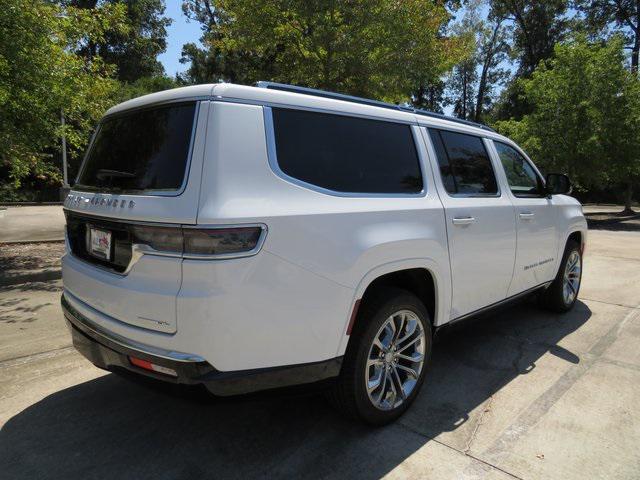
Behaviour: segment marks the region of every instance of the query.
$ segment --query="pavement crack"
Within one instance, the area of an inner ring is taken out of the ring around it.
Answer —
[[[640,308],[639,306],[635,306],[618,303],[612,302],[608,302],[591,298],[581,297],[580,296],[580,300],[592,301],[593,302],[610,305],[622,307],[634,310]]]
[[[625,325],[640,316],[640,308],[634,307],[620,322],[612,327],[583,357],[583,361],[576,365],[571,367],[544,392],[525,410],[519,415],[515,422],[511,423],[483,454],[496,462],[508,455],[515,444],[532,428],[537,424],[566,392],[582,378],[595,362],[599,360],[618,337]]]
[[[486,415],[490,412],[493,403],[494,395],[491,395],[488,400],[484,404],[480,416],[468,440],[463,452],[468,455],[474,442],[481,427],[484,423],[484,419]]]
[[[465,451],[460,450],[448,444],[426,434],[402,422],[396,423],[402,428],[414,434],[431,441],[471,459],[485,466],[498,471],[516,480],[524,480],[523,478],[480,458]]]
[[[632,257],[619,256],[611,255],[593,254],[593,256],[605,258],[610,258],[639,262],[640,260],[640,259]]]

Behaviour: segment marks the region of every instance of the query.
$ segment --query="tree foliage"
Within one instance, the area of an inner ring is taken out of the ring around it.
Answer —
[[[562,41],[571,30],[574,22],[566,15],[571,3],[566,0],[490,0],[491,14],[495,17],[503,18],[511,24],[512,30],[511,55],[517,65],[516,73],[503,93],[494,115],[501,119],[514,118],[518,119],[531,111],[531,106],[527,104],[517,82],[518,78],[528,78],[541,62],[552,57],[556,43]]]
[[[542,63],[529,79],[520,79],[520,86],[533,111],[519,120],[496,122],[497,129],[520,143],[544,170],[568,172],[580,188],[608,185],[613,188],[623,184],[630,188],[640,175],[640,81],[624,67],[623,39],[617,37],[608,42],[589,43],[583,36],[555,46],[553,59]]]
[[[82,45],[78,52],[82,56],[88,59],[98,56],[106,63],[116,67],[117,78],[122,81],[131,83],[141,78],[164,75],[164,68],[157,58],[159,54],[166,50],[166,29],[171,23],[171,19],[164,16],[165,6],[164,0],[61,0],[61,5],[78,9],[86,9],[93,13],[109,6],[119,6],[124,9],[127,29],[106,29],[102,38],[94,38]]]
[[[463,37],[469,38],[475,43],[476,47],[466,59],[455,65],[448,79],[448,94],[446,102],[453,107],[453,114],[460,118],[478,121],[482,121],[484,115],[492,106],[498,89],[508,77],[508,71],[501,66],[507,59],[509,48],[504,18],[492,16],[484,19],[480,12],[483,2],[475,0],[467,3],[466,12],[462,20],[453,27],[453,31]]]
[[[125,9],[118,5],[106,5],[92,12],[29,0],[0,0],[0,107],[0,166],[4,178],[2,183],[10,182],[17,188],[22,178],[30,174],[54,183],[60,181],[60,171],[49,160],[61,134],[60,115],[62,110],[67,118],[66,135],[72,156],[82,149],[87,140],[87,133],[110,103],[109,99],[119,87],[112,78],[113,68],[98,57],[87,59],[75,55],[72,51],[93,42],[102,41],[108,31],[126,32]]]
[[[184,54],[192,63],[188,78],[196,81],[239,80],[243,83],[268,80],[308,86],[394,101],[407,100],[411,91],[440,77],[463,55],[469,46],[461,38],[443,36],[442,27],[449,21],[449,14],[442,3],[425,0],[405,0],[401,2],[386,0],[336,0],[332,2],[309,2],[302,0],[220,0],[213,2],[202,0],[184,1],[184,10],[203,24],[205,51],[185,46]]]
[[[591,32],[601,36],[603,30],[608,30],[612,24],[619,35],[622,32],[631,51],[631,71],[637,74],[640,57],[640,0],[576,0],[576,7],[586,14],[586,18],[587,24]]]

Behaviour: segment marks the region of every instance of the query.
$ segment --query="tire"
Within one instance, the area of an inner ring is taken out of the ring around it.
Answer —
[[[428,311],[415,295],[397,288],[382,288],[368,295],[367,303],[362,305],[345,355],[341,373],[328,394],[329,401],[345,415],[372,425],[382,425],[392,422],[403,414],[415,399],[424,380],[426,368],[429,363],[432,347],[431,323]],[[373,391],[368,391],[367,385],[371,386],[378,385]],[[374,363],[367,368],[367,363],[371,358]],[[396,348],[395,354],[392,347],[394,337]],[[397,333],[393,333],[390,319]],[[422,362],[413,362],[422,356]],[[385,347],[386,353],[380,347]],[[391,384],[385,383],[391,379]]]
[[[582,256],[580,246],[576,241],[569,241],[566,246],[558,272],[553,282],[541,295],[541,303],[545,308],[558,313],[563,313],[572,309],[577,299],[581,283],[582,269]],[[577,269],[572,266],[577,259]],[[574,281],[569,281],[569,279],[574,279]],[[567,296],[568,291],[571,295]]]

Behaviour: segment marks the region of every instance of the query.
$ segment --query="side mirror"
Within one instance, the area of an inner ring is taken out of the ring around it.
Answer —
[[[558,194],[570,194],[572,190],[571,182],[568,176],[564,174],[555,173],[551,173],[546,176],[546,190],[549,195]]]

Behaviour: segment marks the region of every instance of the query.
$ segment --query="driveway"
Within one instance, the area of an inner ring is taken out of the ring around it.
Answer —
[[[4,479],[61,478],[197,479],[202,478],[390,478],[583,479],[587,478],[638,479],[640,466],[640,232],[590,231],[581,295],[575,309],[567,315],[550,314],[527,302],[469,325],[437,342],[425,386],[410,411],[393,425],[373,429],[345,420],[329,407],[320,394],[306,390],[291,390],[248,397],[208,400],[192,392],[179,392],[153,385],[140,385],[97,369],[72,350],[59,308],[60,280],[37,281],[0,287],[0,462]],[[38,259],[37,251],[27,254]]]
[[[65,221],[62,206],[57,206],[31,206],[9,207],[5,209],[0,209],[0,243],[9,242],[64,240],[64,229]]]

